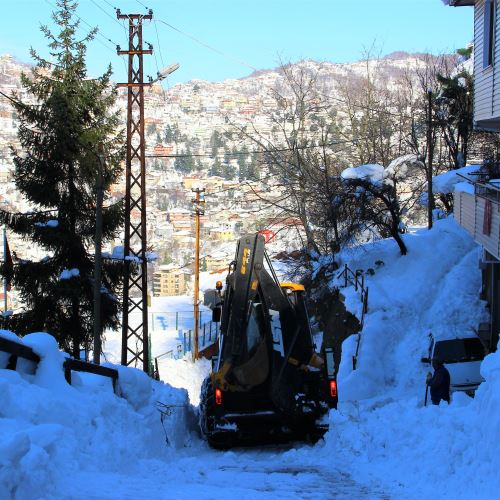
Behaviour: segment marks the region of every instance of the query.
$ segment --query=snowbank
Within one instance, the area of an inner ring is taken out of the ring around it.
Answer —
[[[116,471],[123,470],[136,461],[157,458],[172,460],[176,449],[185,445],[189,441],[188,425],[190,409],[187,392],[152,380],[140,370],[118,366],[119,376],[117,392],[121,397],[114,394],[109,380],[91,374],[73,373],[73,387],[65,382],[62,366],[66,355],[58,350],[56,340],[46,333],[35,333],[18,340],[12,333],[2,332],[2,336],[14,339],[31,347],[40,356],[41,360],[35,373],[30,375],[28,367],[19,367],[18,371],[0,369],[0,498],[38,498],[58,493],[52,490],[57,480],[81,470]],[[172,406],[172,415],[165,419],[163,430],[156,404],[157,400]],[[166,443],[165,431],[170,443]]]
[[[479,300],[480,272],[478,268],[479,248],[468,234],[450,218],[437,221],[433,230],[421,229],[405,235],[404,240],[408,248],[408,256],[401,256],[392,241],[384,240],[366,245],[344,256],[351,269],[372,269],[374,274],[365,276],[365,282],[369,289],[368,313],[365,318],[356,372],[352,370],[352,356],[356,351],[357,336],[351,336],[344,343],[342,349],[342,360],[339,373],[339,394],[342,399],[355,400],[390,394],[395,397],[420,396],[425,371],[419,360],[425,354],[429,331],[436,337],[447,335],[471,334],[486,313],[484,303]],[[351,287],[343,290],[347,308],[360,317],[361,309],[359,294]]]
[[[500,479],[498,472],[500,465],[500,352],[485,357],[482,367],[482,374],[486,380],[479,388],[474,400],[462,393],[455,393],[449,406],[445,402],[438,406],[422,407],[422,399],[417,397],[395,400],[381,398],[342,404],[339,412],[331,411],[330,416],[330,430],[326,437],[325,445],[321,452],[324,457],[341,456],[344,463],[355,473],[354,479],[379,485],[381,479],[396,498],[419,499],[443,498],[466,499],[489,499],[498,498]]]
[[[343,344],[342,361],[339,373],[339,411],[330,413],[331,430],[327,435],[323,452],[325,457],[341,456],[357,475],[355,479],[380,484],[380,479],[387,484],[387,490],[402,498],[495,498],[500,485],[498,470],[500,462],[500,353],[489,355],[482,364],[481,372],[486,381],[479,387],[474,400],[462,393],[454,393],[451,405],[423,406],[426,368],[419,360],[426,352],[429,331],[436,337],[470,335],[486,314],[484,304],[479,300],[480,274],[478,267],[479,248],[465,231],[450,218],[436,222],[433,230],[421,229],[403,236],[410,252],[402,258],[391,241],[379,241],[345,255],[352,269],[372,269],[374,274],[365,276],[369,290],[369,308],[361,338],[357,371],[352,371],[352,356],[355,352],[357,336],[350,337]],[[351,288],[343,289],[348,308],[359,314],[361,306],[358,294]]]

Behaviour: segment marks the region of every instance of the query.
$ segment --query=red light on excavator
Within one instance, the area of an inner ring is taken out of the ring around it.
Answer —
[[[217,405],[221,405],[222,403],[222,393],[221,389],[217,388],[215,390],[215,402]]]
[[[330,380],[330,396],[333,398],[337,397],[337,385],[336,380]]]

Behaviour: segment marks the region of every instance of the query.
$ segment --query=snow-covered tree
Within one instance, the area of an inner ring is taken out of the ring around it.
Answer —
[[[378,164],[370,164],[353,167],[344,170],[341,175],[347,191],[347,195],[356,214],[359,226],[371,230],[375,230],[378,235],[384,237],[392,237],[398,245],[402,255],[407,255],[407,248],[401,236],[405,230],[404,215],[408,209],[416,203],[419,195],[422,191],[423,185],[417,174],[422,165],[415,155],[405,155],[392,161],[386,168]]]
[[[36,331],[48,331],[56,337],[61,347],[78,355],[81,346],[88,346],[93,334],[93,278],[94,266],[93,249],[96,213],[96,186],[101,173],[105,193],[120,176],[124,150],[117,115],[112,110],[116,95],[110,88],[111,67],[101,78],[88,79],[85,62],[86,44],[93,38],[95,31],[79,41],[76,34],[78,24],[74,14],[77,4],[67,0],[59,0],[53,19],[60,32],[55,34],[46,27],[42,27],[50,49],[50,62],[31,50],[36,64],[31,76],[22,75],[23,88],[34,97],[34,105],[17,101],[14,105],[20,122],[18,135],[22,150],[13,152],[15,168],[14,179],[17,188],[33,207],[33,212],[20,214],[1,212],[0,218],[11,230],[47,252],[47,256],[38,261],[17,258],[11,282],[19,293],[24,309],[9,319],[9,328],[20,334]],[[123,263],[109,260],[103,263],[101,296],[102,328],[117,327],[120,304],[115,294],[122,282]],[[122,204],[106,205],[106,193],[103,214],[103,242],[117,235],[123,222],[124,212]]]

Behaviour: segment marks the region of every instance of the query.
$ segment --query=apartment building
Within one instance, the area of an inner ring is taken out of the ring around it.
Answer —
[[[184,295],[187,290],[188,275],[184,269],[180,269],[170,265],[160,266],[160,268],[153,275],[153,296],[157,297],[168,296],[173,296]]]

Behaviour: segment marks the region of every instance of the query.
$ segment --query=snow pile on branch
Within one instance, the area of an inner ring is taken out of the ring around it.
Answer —
[[[73,269],[64,269],[61,273],[59,277],[60,280],[66,280],[70,279],[74,277],[79,277],[80,273],[79,269],[75,268],[71,268]]]
[[[102,255],[105,258],[116,260],[125,260],[137,263],[141,263],[142,259],[134,255],[130,255],[125,258],[124,251],[124,246],[117,246],[113,248],[112,253],[107,252],[103,252]],[[147,262],[153,262],[158,260],[158,254],[155,252],[149,251],[145,253]]]
[[[111,379],[81,372],[72,372],[72,386],[66,383],[62,368],[66,355],[58,350],[55,338],[45,333],[33,333],[19,340],[13,333],[2,331],[0,335],[29,346],[41,357],[37,370],[32,363],[18,359],[18,371],[0,369],[0,498],[43,498],[60,496],[54,486],[59,479],[72,476],[78,471],[86,471],[90,474],[105,472],[113,473],[126,469],[130,464],[155,459],[173,460],[175,449],[184,446],[189,438],[187,428],[189,403],[186,391],[152,380],[143,372],[133,368],[114,366],[119,372],[117,391],[121,397],[113,393]],[[172,406],[172,414],[164,420],[164,424],[169,443],[167,444],[159,413],[155,406],[158,401]],[[0,352],[0,368],[5,368],[8,358]]]
[[[463,229],[451,217],[437,222],[432,230],[422,229],[403,236],[409,248],[408,256],[401,257],[388,241],[383,240],[353,251],[349,254],[349,266],[354,269],[375,269],[372,275],[367,274],[365,282],[369,289],[368,311],[362,333],[356,370],[352,371],[352,357],[356,351],[357,335],[349,337],[342,345],[342,359],[339,375],[339,411],[330,413],[330,428],[324,449],[325,456],[342,456],[343,462],[351,465],[357,480],[378,483],[382,479],[397,498],[495,498],[500,487],[498,471],[500,464],[500,353],[488,356],[482,364],[481,372],[486,381],[480,387],[474,400],[462,393],[453,393],[451,405],[423,407],[427,368],[419,359],[427,353],[429,331],[437,338],[453,336],[470,336],[474,329],[487,316],[483,302],[479,301],[480,271],[477,265],[480,249]],[[342,290],[349,310],[360,314],[361,305],[358,293],[351,287]]]
[[[394,159],[386,168],[379,164],[367,164],[354,167],[350,167],[341,172],[341,178],[346,181],[367,181],[376,186],[384,184],[388,184],[392,185],[394,181],[403,180],[410,176],[415,168],[420,168],[424,165],[418,160],[417,155],[409,154]]]
[[[37,222],[36,221],[35,226],[40,227],[49,227],[53,228],[58,227],[59,223],[58,220],[50,220],[45,223]]]
[[[384,166],[377,164],[367,164],[355,167],[350,167],[344,170],[341,174],[342,179],[347,180],[352,180],[365,179],[370,181],[371,183],[376,184],[380,183],[384,178]]]

